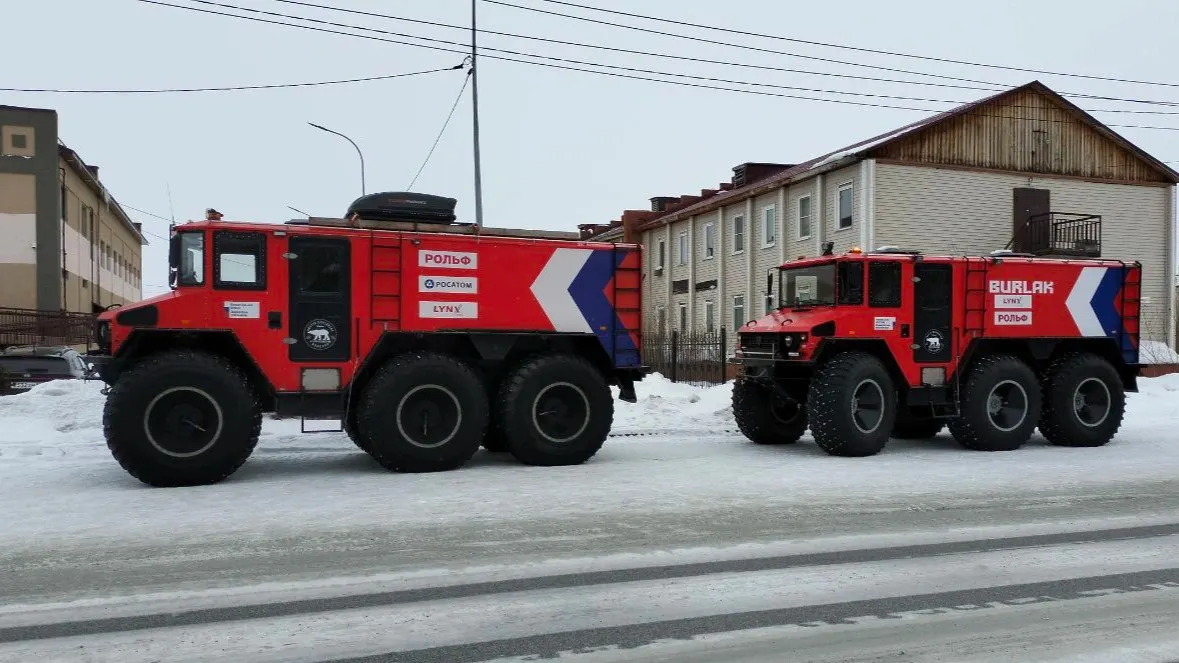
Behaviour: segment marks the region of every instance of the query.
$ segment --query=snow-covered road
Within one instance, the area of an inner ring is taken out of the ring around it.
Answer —
[[[1046,533],[1179,522],[1179,376],[1142,380],[1142,393],[1131,395],[1125,425],[1116,440],[1102,449],[1051,448],[1040,437],[1018,452],[993,454],[964,451],[947,435],[932,442],[892,442],[880,456],[860,459],[829,458],[808,441],[785,447],[759,447],[732,433],[727,386],[701,389],[653,378],[641,384],[639,404],[619,403],[614,437],[589,464],[566,468],[524,467],[504,455],[480,453],[463,470],[435,475],[387,474],[339,433],[300,435],[298,421],[267,421],[258,450],[242,470],[220,485],[188,489],[150,489],[125,474],[107,453],[101,434],[101,397],[96,384],[52,383],[25,395],[0,398],[0,509],[0,600],[18,622],[30,603],[100,601],[98,615],[115,608],[103,603],[118,595],[133,603],[150,593],[241,591],[255,598],[268,592],[259,583],[279,588],[276,601],[306,596],[308,583],[356,587],[507,564],[533,575],[645,564],[684,564],[703,554],[735,559],[792,553],[804,548],[835,550],[924,542],[932,545],[984,536]],[[1112,549],[1064,550],[1064,555],[1093,555],[1100,569],[1077,568],[1044,577],[1045,582],[1118,573],[1160,572],[1138,580],[1162,581],[1174,558],[1137,565],[1135,549],[1154,549],[1160,538]],[[0,648],[37,657],[82,636],[44,641],[49,649]],[[117,636],[104,637],[116,651],[154,651]],[[991,589],[1023,581],[1004,571],[986,581]],[[268,627],[306,632],[313,626],[299,618]],[[374,653],[419,645],[384,640]],[[725,609],[680,618],[723,620]],[[376,618],[391,626],[402,618],[383,608]],[[474,605],[446,605],[436,609],[465,615]],[[981,558],[962,562],[980,570],[998,562]],[[946,580],[932,589],[963,590],[959,582]],[[702,587],[704,594],[737,591],[731,586]],[[522,628],[520,638],[550,631]],[[335,638],[349,639],[348,630],[332,628]],[[76,602],[54,616],[83,610]],[[582,601],[575,591],[560,601]],[[753,609],[753,597],[735,609]]]

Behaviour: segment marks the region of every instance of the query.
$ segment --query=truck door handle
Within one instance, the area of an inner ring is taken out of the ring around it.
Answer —
[[[273,329],[281,329],[282,323],[282,315],[281,311],[270,311],[268,314],[268,328]]]

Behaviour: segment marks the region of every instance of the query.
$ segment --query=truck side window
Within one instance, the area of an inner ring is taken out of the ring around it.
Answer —
[[[838,262],[837,287],[837,304],[846,305],[861,305],[863,301],[864,274],[863,269],[863,262]]]
[[[294,263],[297,267],[297,288],[299,292],[307,294],[343,294],[344,251],[337,246],[319,245],[311,245],[306,247]]]
[[[255,232],[217,231],[213,233],[214,257],[214,288],[225,290],[266,290],[266,238],[264,234]]]
[[[893,261],[880,261],[869,263],[869,306],[874,307],[896,307],[901,305],[901,263]]]

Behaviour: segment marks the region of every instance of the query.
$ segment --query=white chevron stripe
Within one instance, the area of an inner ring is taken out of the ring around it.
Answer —
[[[1091,301],[1101,282],[1107,268],[1100,267],[1083,268],[1066,301],[1066,305],[1079,331],[1082,336],[1105,336],[1105,331],[1092,306]]]
[[[555,251],[532,285],[530,289],[557,332],[576,332],[591,333],[592,329],[569,292],[569,288],[591,255],[592,250],[559,248]]]

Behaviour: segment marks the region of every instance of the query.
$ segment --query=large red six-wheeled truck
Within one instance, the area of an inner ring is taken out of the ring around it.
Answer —
[[[454,199],[412,194],[382,194],[357,200],[346,219],[315,219],[278,225],[202,220],[176,226],[170,242],[171,292],[101,314],[96,332],[101,352],[91,357],[109,388],[104,415],[105,436],[115,458],[131,474],[148,484],[166,486],[205,484],[223,480],[244,463],[257,443],[263,414],[339,420],[353,441],[389,470],[413,472],[449,470],[463,465],[480,447],[509,452],[523,463],[548,466],[582,463],[599,451],[613,423],[613,384],[623,400],[635,401],[634,382],[644,376],[639,353],[641,248],[634,245],[585,242],[564,233],[479,228],[453,224]]]
[[[752,441],[764,444],[795,443],[809,427],[817,444],[830,455],[865,456],[880,452],[890,437],[908,439],[932,438],[947,426],[957,442],[970,449],[990,451],[1014,450],[1026,442],[1037,427],[1051,444],[1079,447],[1101,446],[1113,438],[1123,419],[1126,392],[1137,391],[1141,265],[1114,260],[1035,257],[1003,251],[976,257],[933,256],[888,247],[868,254],[859,251],[788,262],[771,274],[767,287],[778,281],[779,309],[739,329],[737,355],[742,370],[733,391],[734,414],[740,430]]]

